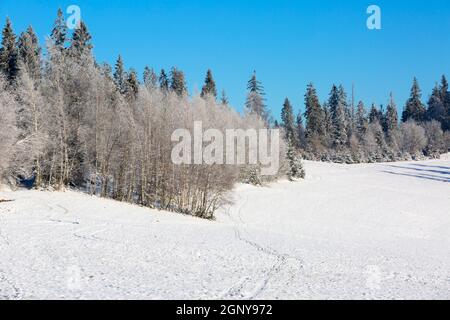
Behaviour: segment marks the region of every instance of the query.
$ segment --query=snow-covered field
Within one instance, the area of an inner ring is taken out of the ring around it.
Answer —
[[[388,164],[343,165],[306,162],[307,180],[298,183],[280,182],[266,187],[238,186],[233,193],[235,204],[218,212],[217,221],[207,221],[171,213],[157,211],[89,196],[75,192],[55,193],[31,191],[0,192],[0,199],[15,200],[0,203],[0,299],[122,298],[127,299],[342,299],[353,298],[372,299],[437,298],[450,299],[450,158],[448,154],[443,160]]]

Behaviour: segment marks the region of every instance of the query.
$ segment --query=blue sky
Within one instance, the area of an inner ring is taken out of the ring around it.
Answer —
[[[68,1],[0,0],[0,18],[10,17],[17,34],[31,24],[35,28],[43,44],[52,27],[58,7],[65,9],[73,3],[81,8],[82,19],[86,22],[93,37],[94,52],[98,60],[113,63],[119,53],[123,56],[127,67],[134,67],[140,74],[146,64],[158,70],[175,66],[185,71],[190,92],[200,90],[207,68],[212,69],[219,90],[225,89],[233,106],[241,112],[245,99],[247,82],[254,69],[265,87],[269,107],[277,118],[285,96],[289,97],[296,110],[303,109],[303,97],[307,83],[312,81],[316,86],[322,101],[327,98],[332,83],[342,83],[349,93],[354,82],[356,100],[362,99],[367,105],[371,103],[386,104],[391,90],[394,94],[400,111],[408,95],[413,77],[417,76],[426,100],[434,84],[444,72],[450,78],[450,0],[413,1],[399,0],[383,1],[347,0],[341,1],[311,0],[307,1],[267,0],[188,1],[174,0],[163,1],[75,0]],[[368,30],[366,8],[372,4],[379,5],[382,13],[382,30]]]

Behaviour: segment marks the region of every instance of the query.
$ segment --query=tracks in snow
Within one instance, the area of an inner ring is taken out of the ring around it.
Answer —
[[[220,299],[246,299],[248,300],[255,299],[265,291],[270,281],[275,281],[278,277],[287,287],[295,276],[295,269],[299,269],[287,265],[293,263],[303,269],[303,260],[296,257],[281,253],[270,247],[251,240],[251,234],[242,227],[246,224],[242,218],[242,210],[248,202],[248,195],[235,212],[235,217],[231,211],[231,207],[227,209],[227,214],[233,224],[233,228],[236,238],[247,245],[266,255],[273,257],[275,261],[271,267],[264,271],[262,275],[252,274],[242,278],[230,288],[226,290],[220,295]],[[288,274],[287,279],[283,279],[285,275],[281,274],[284,269]]]

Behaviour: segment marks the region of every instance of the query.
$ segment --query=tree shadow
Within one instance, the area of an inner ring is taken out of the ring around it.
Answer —
[[[398,175],[412,177],[423,179],[436,181],[450,183],[450,178],[444,177],[435,176],[426,174],[419,174],[403,173],[390,171],[384,170],[381,172],[394,175]]]
[[[412,166],[422,167],[437,168],[446,170],[450,170],[450,167],[444,166],[429,165],[419,164],[409,164]]]
[[[450,171],[446,171],[431,169],[423,169],[412,167],[396,165],[389,165],[390,167],[404,169],[413,170],[421,172],[426,172],[435,173],[443,175],[450,175]],[[448,170],[450,170],[449,168]]]

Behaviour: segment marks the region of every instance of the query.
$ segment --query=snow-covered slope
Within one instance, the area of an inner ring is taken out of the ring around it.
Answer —
[[[219,211],[217,221],[207,221],[171,213],[160,212],[73,192],[57,193],[30,191],[0,192],[0,199],[10,199],[15,201],[0,203],[0,299],[56,298],[221,299],[384,298],[450,298],[450,160],[448,156],[442,160],[388,164],[342,165],[306,162],[307,180],[298,183],[280,182],[267,187],[238,186],[233,193],[236,203]]]

